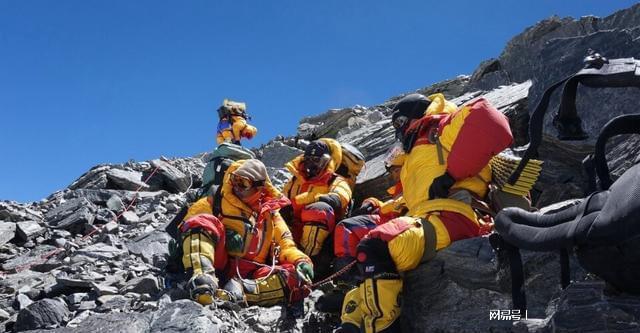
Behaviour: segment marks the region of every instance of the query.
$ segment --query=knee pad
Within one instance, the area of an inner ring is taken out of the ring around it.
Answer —
[[[360,242],[357,248],[357,254],[358,266],[360,273],[363,277],[373,277],[382,274],[397,274],[397,271],[389,250],[387,242],[379,238],[371,238],[367,237]]]
[[[377,216],[371,215],[361,215],[342,220],[338,223],[335,229],[334,244],[334,252],[337,257],[348,256],[355,257],[357,246],[359,242],[368,232],[376,227],[379,219]]]
[[[332,233],[335,226],[335,217],[333,209],[328,204],[321,202],[316,202],[305,207],[301,213],[301,220],[303,225],[300,240],[300,244],[304,253],[310,256],[314,256],[318,254],[328,236]]]
[[[199,274],[212,272],[214,271],[215,247],[214,242],[206,234],[198,232],[189,232],[183,236],[182,244],[183,252],[182,261],[184,268],[188,270],[192,270],[194,276]]]

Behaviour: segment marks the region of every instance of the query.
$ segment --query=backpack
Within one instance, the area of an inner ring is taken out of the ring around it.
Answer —
[[[640,86],[640,62],[632,58],[626,59],[607,59],[596,54],[585,58],[585,68],[555,83],[545,91],[530,117],[529,129],[530,139],[529,147],[508,180],[508,184],[516,184],[526,174],[525,170],[530,160],[537,156],[539,146],[542,141],[542,133],[544,117],[547,111],[552,93],[564,84],[560,107],[552,122],[558,130],[560,140],[578,140],[587,138],[582,128],[582,122],[577,112],[575,102],[578,83],[594,88],[611,87],[625,87]],[[576,254],[581,266],[623,291],[640,293],[636,283],[640,274],[638,260],[640,235],[620,243],[612,243],[607,245],[583,246],[576,249]],[[613,119],[603,127],[597,140],[594,154],[587,157],[582,163],[590,180],[585,206],[597,189],[596,175],[600,181],[601,189],[606,191],[612,183],[606,161],[605,147],[607,139],[618,134],[640,133],[640,115],[624,115]],[[526,297],[524,287],[524,273],[519,244],[510,244],[495,232],[489,238],[492,246],[499,255],[508,259],[511,277],[513,306],[517,309],[526,310]],[[560,270],[561,285],[564,290],[570,282],[569,252],[567,248],[559,248],[560,256]]]
[[[350,180],[355,184],[356,179],[361,170],[364,166],[366,161],[364,155],[355,147],[349,144],[345,143],[341,143],[342,153],[342,159],[341,163],[336,171],[336,173]]]
[[[210,194],[210,189],[212,185],[221,185],[225,173],[229,166],[235,161],[245,159],[254,159],[255,155],[252,151],[239,145],[231,143],[224,142],[217,147],[212,154],[203,171],[201,192],[200,197]]]
[[[246,112],[246,104],[242,102],[237,102],[225,99],[222,106],[217,109],[219,120],[227,119],[228,121],[232,120],[231,116],[240,116],[246,119],[250,119]]]

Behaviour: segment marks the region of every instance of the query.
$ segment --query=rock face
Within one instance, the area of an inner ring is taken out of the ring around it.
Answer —
[[[195,157],[99,165],[86,172],[64,190],[54,193],[43,201],[26,204],[0,201],[0,331],[63,332],[219,332],[237,331],[254,332],[281,331],[330,332],[337,316],[315,312],[312,307],[323,291],[316,289],[305,302],[306,316],[287,320],[283,306],[247,308],[219,300],[207,308],[189,300],[184,291],[173,287],[177,278],[163,272],[170,256],[169,245],[171,238],[164,229],[181,208],[196,200],[207,153]],[[572,283],[565,291],[560,289],[559,262],[557,254],[522,252],[528,305],[527,320],[490,320],[491,310],[511,309],[509,266],[501,254],[493,251],[485,237],[459,241],[439,252],[434,260],[405,274],[401,323],[407,332],[525,332],[640,331],[640,298],[615,292],[571,259]],[[533,26],[511,40],[499,57],[482,62],[471,76],[459,76],[415,91],[427,95],[440,92],[459,106],[477,97],[484,97],[509,118],[517,154],[527,142],[530,111],[550,83],[576,71],[589,47],[611,58],[640,55],[640,4],[605,18],[588,17],[577,19],[552,17]],[[384,174],[384,154],[395,141],[390,119],[392,107],[404,94],[378,105],[349,107],[302,119],[294,137],[278,137],[256,150],[276,187],[282,187],[290,175],[282,166],[298,154],[314,137],[332,137],[360,148],[366,158],[366,165],[358,178],[354,196],[356,203],[369,196],[386,198],[386,188],[392,185]],[[550,119],[559,102],[552,101],[539,154],[544,161],[544,170],[532,193],[538,208],[567,199],[584,196],[585,177],[581,171],[581,159],[593,150],[593,140],[601,127],[611,116],[632,112],[640,97],[635,90],[621,89],[593,90],[580,88],[577,105],[590,139],[583,142],[564,142],[557,140]],[[639,160],[640,140],[632,137],[615,138],[608,146],[608,160],[614,179]]]

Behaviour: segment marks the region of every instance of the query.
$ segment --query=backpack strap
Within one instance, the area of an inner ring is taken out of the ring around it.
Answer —
[[[497,253],[503,255],[498,258],[504,258],[506,255],[509,265],[511,278],[512,296],[512,300],[514,309],[518,309],[523,312],[527,310],[524,280],[524,273],[521,255],[519,248],[508,243],[498,233],[492,233],[489,237],[489,241],[492,247]]]
[[[214,216],[221,216],[222,214],[222,196],[221,192],[222,186],[216,185],[214,190],[213,193],[213,200],[212,211]]]
[[[509,179],[510,185],[515,183],[529,160],[537,157],[538,148],[542,141],[542,134],[544,122],[544,117],[547,111],[552,93],[564,83],[562,98],[559,110],[554,117],[553,124],[558,130],[560,140],[586,139],[586,134],[582,128],[581,121],[577,113],[575,104],[577,88],[579,83],[592,88],[613,87],[635,87],[640,86],[640,71],[637,71],[639,62],[633,58],[617,59],[608,60],[596,54],[585,59],[586,65],[583,69],[555,83],[546,90],[530,117],[529,131],[530,143],[519,165]]]

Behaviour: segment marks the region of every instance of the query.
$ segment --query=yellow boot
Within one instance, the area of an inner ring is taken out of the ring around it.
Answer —
[[[191,298],[201,304],[206,305],[211,304],[213,300],[213,296],[218,286],[217,279],[215,276],[213,264],[214,260],[214,250],[215,246],[212,240],[206,234],[198,232],[190,232],[184,235],[182,244],[183,248],[183,254],[182,261],[185,268],[192,270],[192,276],[187,284],[187,288],[190,293]]]

